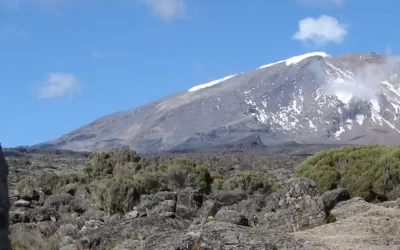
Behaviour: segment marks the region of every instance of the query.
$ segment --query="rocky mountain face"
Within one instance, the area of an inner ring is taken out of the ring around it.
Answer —
[[[129,148],[142,153],[150,153],[179,148],[192,149],[225,144],[258,135],[264,145],[270,145],[293,141],[300,143],[331,143],[350,144],[373,143],[396,144],[400,136],[399,116],[400,112],[400,98],[399,57],[372,53],[356,53],[332,56],[322,52],[314,52],[262,66],[254,70],[222,78],[167,97],[135,109],[127,110],[103,117],[92,122],[55,140],[43,143],[35,146],[86,151],[93,151]]]

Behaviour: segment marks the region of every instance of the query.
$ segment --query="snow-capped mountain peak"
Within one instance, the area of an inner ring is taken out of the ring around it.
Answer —
[[[227,143],[258,134],[265,144],[273,144],[287,141],[327,143],[375,143],[398,144],[400,137],[400,63],[386,56],[373,53],[359,53],[331,56],[323,52],[313,52],[263,66],[255,70],[225,77],[211,82],[193,87],[186,92],[176,94],[133,110],[129,110],[106,116],[63,136],[56,140],[41,144],[41,146],[78,150],[99,150],[121,148],[129,148],[146,153],[169,149],[179,146],[190,148]],[[218,84],[217,88],[211,87]]]

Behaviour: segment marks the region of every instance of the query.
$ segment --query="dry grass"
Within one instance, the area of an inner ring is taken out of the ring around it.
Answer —
[[[59,249],[59,239],[53,236],[48,238],[44,237],[40,230],[32,226],[32,228],[19,228],[11,231],[9,236],[11,245],[13,250],[21,250],[25,249],[36,250],[55,250]]]

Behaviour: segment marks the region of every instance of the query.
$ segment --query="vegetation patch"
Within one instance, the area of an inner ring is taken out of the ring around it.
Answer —
[[[396,147],[380,145],[364,145],[360,146],[345,146],[339,149],[333,149],[320,152],[308,158],[296,168],[296,176],[310,178],[316,182],[321,192],[323,192],[340,187],[348,189],[352,197],[361,197],[370,202],[377,201],[393,200],[400,197],[400,148]]]

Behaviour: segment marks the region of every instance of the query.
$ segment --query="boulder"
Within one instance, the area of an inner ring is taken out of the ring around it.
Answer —
[[[62,187],[61,186],[61,190],[63,193],[67,193],[73,196],[74,196],[79,185],[78,183],[71,183],[66,185]]]
[[[25,223],[29,222],[29,218],[28,217],[24,211],[10,211],[10,223],[12,224],[21,223]]]
[[[184,189],[179,191],[177,195],[177,203],[184,206],[188,207],[191,211],[197,211],[202,205],[206,199],[205,194],[199,189],[186,188]]]
[[[210,198],[219,202],[224,206],[228,206],[239,203],[240,201],[245,200],[248,198],[248,197],[245,191],[239,190],[235,190],[233,191],[219,191],[214,194],[212,194]]]
[[[90,200],[90,196],[91,197],[89,189],[85,186],[83,186],[79,185],[76,189],[75,193],[75,197],[80,198],[87,200]]]
[[[203,205],[199,211],[199,214],[201,218],[205,219],[209,217],[209,216],[213,216],[214,217],[222,206],[223,206],[223,204],[217,201],[213,200],[206,200]]]
[[[194,216],[194,213],[187,207],[183,205],[177,205],[176,208],[176,213],[175,211],[176,216],[183,219],[192,220]]]
[[[28,187],[25,187],[22,192],[20,196],[20,199],[25,200],[30,202],[34,201],[38,201],[43,202],[44,200],[44,194],[40,189],[36,189]]]
[[[73,211],[79,214],[81,214],[85,212],[89,207],[89,203],[88,201],[81,198],[75,198],[71,200],[70,200],[68,204],[72,210]]]
[[[31,202],[30,202],[26,200],[20,199],[21,200],[17,200],[16,203],[15,201],[13,205],[17,207],[29,207],[31,206]]]
[[[142,195],[140,199],[140,204],[138,210],[140,214],[147,214],[148,216],[157,215],[167,216],[171,216],[176,213],[177,194],[173,192],[169,192],[163,191],[165,192],[160,192],[153,195]]]
[[[215,221],[231,223],[232,224],[243,226],[249,226],[249,222],[245,215],[244,215],[237,211],[224,209],[222,209],[218,211],[214,217],[214,219]]]
[[[46,207],[41,207],[39,208],[35,208],[30,210],[26,212],[26,215],[30,222],[36,222],[51,221],[56,222],[60,217],[59,215],[54,208]]]
[[[56,233],[60,238],[63,238],[68,236],[74,238],[77,234],[79,230],[78,229],[75,225],[69,224],[65,224],[60,226]]]
[[[74,199],[75,198],[71,195],[67,193],[60,193],[62,194],[53,195],[49,196],[44,202],[44,206],[49,207],[57,208],[62,205],[67,205],[70,201]]]
[[[325,207],[325,210],[328,211],[332,210],[335,206],[337,204],[342,201],[345,201],[350,199],[350,194],[348,190],[343,188],[339,188],[334,190],[328,191],[323,194],[321,198]]]
[[[287,181],[285,188],[286,192],[284,197],[279,202],[278,210],[274,213],[267,212],[260,220],[263,225],[268,228],[281,231],[291,232],[321,225],[326,223],[327,219],[327,214],[325,211],[325,207],[318,195],[317,185],[312,180],[305,178],[295,178]]]
[[[176,201],[174,200],[166,200],[161,202],[152,208],[147,211],[147,214],[148,216],[152,216],[156,215],[161,216],[170,217],[174,215],[176,211]]]

